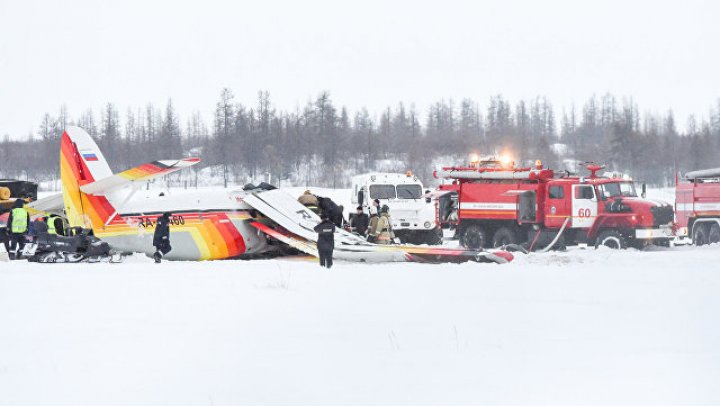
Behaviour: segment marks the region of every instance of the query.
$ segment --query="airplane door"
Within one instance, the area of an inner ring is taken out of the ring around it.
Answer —
[[[573,185],[572,208],[572,216],[571,227],[576,228],[590,228],[595,220],[598,214],[597,200],[594,187],[592,185],[581,184],[577,185]]]

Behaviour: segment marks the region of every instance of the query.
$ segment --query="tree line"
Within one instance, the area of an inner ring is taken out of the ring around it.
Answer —
[[[671,110],[663,114],[641,113],[637,103],[628,98],[619,99],[610,94],[589,97],[581,107],[571,106],[557,112],[546,96],[512,102],[501,95],[491,97],[484,108],[474,99],[436,101],[422,114],[412,105],[399,104],[372,114],[365,108],[353,112],[333,102],[328,92],[323,92],[303,107],[290,111],[276,109],[267,91],[258,92],[255,105],[239,104],[231,89],[222,89],[210,121],[196,111],[184,120],[176,113],[171,99],[163,109],[150,104],[141,109],[128,109],[122,115],[112,102],[103,106],[98,117],[92,108],[71,118],[63,105],[56,115],[44,113],[35,132],[22,139],[6,135],[0,142],[0,176],[42,181],[59,178],[58,149],[63,129],[70,124],[80,126],[94,137],[115,172],[153,160],[195,156],[203,158],[198,170],[225,186],[269,179],[275,183],[335,187],[347,187],[351,175],[375,170],[398,171],[412,170],[429,184],[435,164],[463,164],[472,153],[482,156],[509,153],[519,165],[531,165],[538,158],[551,168],[578,171],[577,162],[595,161],[654,185],[671,185],[677,172],[720,166],[720,99],[705,118],[688,117],[686,126],[681,131]]]

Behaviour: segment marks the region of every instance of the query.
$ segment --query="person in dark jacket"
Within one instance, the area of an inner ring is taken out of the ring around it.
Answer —
[[[319,255],[319,261],[321,266],[324,267],[331,268],[333,263],[332,257],[334,248],[334,240],[335,224],[329,219],[327,215],[321,215],[322,222],[313,228],[318,234],[318,239],[317,244]]]
[[[363,207],[358,205],[356,213],[353,217],[350,222],[350,229],[360,235],[364,237],[367,233],[369,224],[369,216],[363,212]]]
[[[48,232],[50,234],[54,234],[62,236],[66,235],[65,234],[64,228],[64,223],[63,219],[59,216],[52,214],[47,218]]]
[[[7,227],[0,227],[0,241],[4,246],[5,250],[9,255],[10,249],[10,244],[8,231]]]
[[[171,251],[172,247],[171,248],[169,237],[170,233],[169,229],[170,223],[170,218],[171,214],[169,212],[165,212],[162,216],[158,217],[153,238],[153,244],[156,249],[156,251],[153,257],[156,263],[160,263],[164,255]]]
[[[20,258],[23,249],[25,245],[26,237],[30,224],[30,215],[24,207],[24,201],[18,198],[14,203],[8,219],[7,226],[10,243],[10,247],[9,254],[12,260]]]
[[[48,233],[47,217],[42,217],[37,219],[31,223],[31,228],[32,232],[28,234],[33,236],[36,241],[38,237]]]
[[[318,206],[320,210],[321,216],[324,215],[334,223],[336,227],[341,227],[344,220],[343,217],[342,207],[337,205],[336,203],[329,198],[319,197],[318,200]]]

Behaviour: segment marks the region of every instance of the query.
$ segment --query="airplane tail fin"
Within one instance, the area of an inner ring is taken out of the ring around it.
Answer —
[[[113,174],[104,156],[90,135],[79,127],[72,126],[65,129],[61,139],[60,158],[60,170],[63,189],[63,201],[67,218],[70,226],[75,227],[93,228],[102,227],[115,211],[113,207],[105,196],[95,196],[87,194],[81,190],[81,186],[112,176]]]
[[[117,213],[118,207],[124,204],[120,190],[135,182],[143,182],[188,168],[200,162],[200,158],[187,158],[176,160],[160,160],[138,166],[119,173],[113,174],[104,156],[89,134],[79,127],[68,127],[62,135],[60,154],[60,169],[63,188],[63,203],[69,224],[74,227],[92,228],[96,230],[104,227],[111,222]],[[127,201],[128,196],[123,200]]]

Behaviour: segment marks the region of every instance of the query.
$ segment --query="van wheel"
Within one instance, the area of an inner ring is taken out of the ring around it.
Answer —
[[[438,227],[434,229],[426,232],[425,235],[425,241],[422,241],[425,243],[429,245],[437,245],[442,243],[443,235],[442,229]]]
[[[517,235],[514,230],[508,227],[500,227],[495,233],[493,237],[493,247],[497,247],[504,246],[511,244],[517,244],[517,239],[518,241]]]
[[[481,227],[477,225],[468,226],[462,236],[461,244],[467,248],[474,249],[479,249],[485,246],[487,239],[485,230]]]
[[[708,243],[711,244],[720,242],[720,226],[716,223],[712,223],[710,226],[708,234]]]
[[[702,246],[703,245],[708,244],[708,232],[707,228],[705,224],[697,224],[693,226],[692,239],[694,244],[698,246]]]
[[[624,236],[621,235],[618,231],[614,230],[604,230],[597,237],[595,245],[597,249],[600,246],[605,246],[614,249],[623,249],[627,248],[627,242]]]

